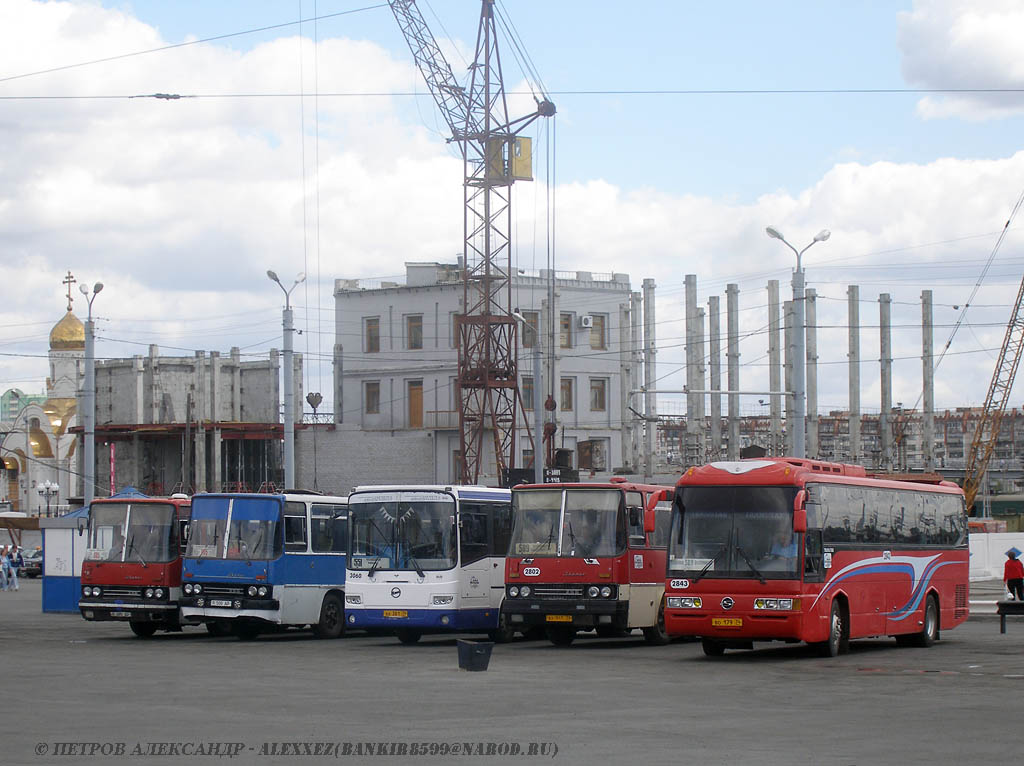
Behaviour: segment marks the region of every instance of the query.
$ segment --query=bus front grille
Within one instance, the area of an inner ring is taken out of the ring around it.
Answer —
[[[536,598],[541,599],[578,599],[583,597],[584,589],[582,585],[566,584],[539,584],[531,586],[531,595]]]

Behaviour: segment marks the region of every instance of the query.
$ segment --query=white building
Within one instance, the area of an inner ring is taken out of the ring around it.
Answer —
[[[336,453],[324,438],[326,453],[318,462],[323,486],[396,481],[450,482],[458,479],[459,423],[455,392],[458,356],[454,318],[461,310],[463,291],[460,268],[455,264],[411,263],[406,265],[406,283],[368,283],[364,280],[336,280],[336,343],[334,353],[335,427],[340,443]],[[549,272],[518,272],[511,281],[512,301],[532,328],[520,334],[519,377],[528,421],[533,427],[533,347],[539,327],[542,357],[543,399],[552,393],[550,381],[555,380],[556,448],[567,450],[561,456],[584,477],[591,473],[607,475],[625,463],[622,443],[623,395],[638,372],[637,330],[630,322],[640,298],[631,292],[628,275],[555,272],[554,361],[550,360]],[[527,429],[521,425],[516,434],[516,467],[526,466],[532,459]],[[493,452],[484,459],[481,483],[498,482]],[[300,469],[302,484],[311,484],[308,469]]]

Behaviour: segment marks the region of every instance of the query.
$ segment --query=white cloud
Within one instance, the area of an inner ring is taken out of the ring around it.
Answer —
[[[988,0],[984,4],[965,0],[916,0],[912,11],[900,15],[900,46],[903,51],[903,74],[909,83],[924,88],[961,89],[1019,89],[1024,87],[1024,62],[1019,55],[1021,38],[1024,34],[1024,7],[1014,0]],[[956,117],[969,120],[985,120],[1024,112],[1024,93],[976,93],[927,96],[918,102],[918,113],[925,118]]]

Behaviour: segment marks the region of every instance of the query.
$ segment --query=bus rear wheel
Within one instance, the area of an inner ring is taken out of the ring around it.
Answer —
[[[925,648],[932,646],[938,638],[939,618],[938,603],[933,593],[927,597],[925,608],[923,626],[919,633],[898,637],[898,642],[904,645]]]
[[[157,624],[153,622],[130,621],[129,625],[134,635],[140,638],[149,638],[153,636],[157,630]]]
[[[336,594],[328,593],[324,598],[321,609],[319,620],[312,628],[314,636],[321,639],[336,639],[342,636],[345,630],[344,613],[344,608],[340,599]]]
[[[576,637],[576,631],[574,628],[558,627],[547,628],[547,636],[549,641],[556,646],[563,647],[567,647],[571,645]]]
[[[396,636],[401,644],[408,645],[416,644],[422,636],[422,633],[418,631],[407,629],[400,629],[396,631]]]

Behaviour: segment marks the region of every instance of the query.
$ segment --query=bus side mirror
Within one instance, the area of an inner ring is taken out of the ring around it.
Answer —
[[[655,532],[655,513],[654,509],[647,509],[644,514],[644,530],[645,534],[649,534]]]
[[[805,533],[807,530],[807,515],[805,509],[802,508],[794,512],[793,523],[793,529],[794,533]]]
[[[637,506],[633,506],[628,508],[628,522],[631,527],[639,526],[640,522],[640,510]]]

